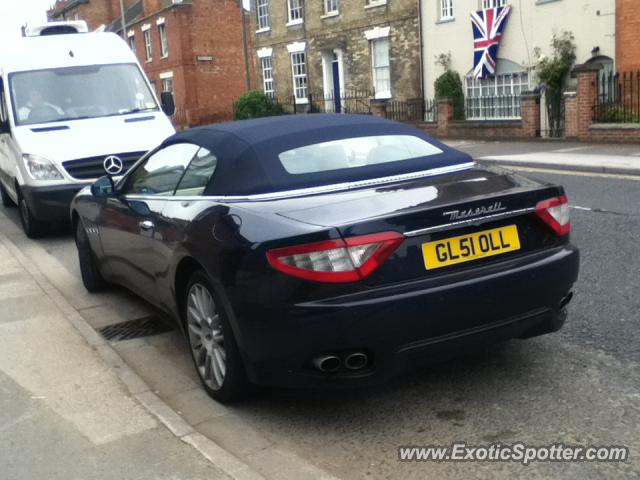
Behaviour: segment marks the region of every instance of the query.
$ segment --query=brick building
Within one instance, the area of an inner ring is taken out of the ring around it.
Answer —
[[[254,54],[258,83],[267,94],[277,97],[280,103],[296,103],[299,110],[309,109],[309,95],[313,102],[320,98],[320,110],[352,111],[369,105],[369,97],[406,100],[421,96],[419,22],[417,0],[270,0],[253,0],[252,5],[252,31],[254,35]]]
[[[616,0],[616,63],[618,71],[625,72],[640,70],[640,16],[638,0]]]
[[[249,24],[248,16],[242,12],[239,0],[125,0],[125,38],[136,53],[155,91],[173,91],[177,109],[174,121],[180,128],[228,120],[232,118],[233,102],[246,91],[242,20]],[[56,4],[49,14],[51,20],[76,19],[85,20],[93,28],[105,24],[108,30],[122,34],[119,0],[68,0]],[[249,81],[252,75],[252,62],[249,62]]]

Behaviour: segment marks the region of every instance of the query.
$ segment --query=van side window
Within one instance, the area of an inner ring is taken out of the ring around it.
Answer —
[[[4,85],[2,80],[0,77],[0,122],[6,122],[8,119],[8,114],[6,100]]]

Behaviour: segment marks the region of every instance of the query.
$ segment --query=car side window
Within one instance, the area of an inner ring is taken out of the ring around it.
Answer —
[[[190,162],[200,147],[189,143],[174,144],[157,151],[136,168],[127,178],[122,193],[127,194],[158,195],[172,195]]]
[[[211,152],[204,148],[200,148],[188,167],[175,192],[175,196],[193,196],[202,195],[212,176],[217,166],[217,157]]]

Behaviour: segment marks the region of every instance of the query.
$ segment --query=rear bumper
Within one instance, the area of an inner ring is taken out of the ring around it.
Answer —
[[[21,187],[21,191],[27,202],[32,213],[36,219],[50,223],[64,222],[68,222],[70,217],[70,205],[73,198],[87,184],[73,184],[71,185],[66,185],[43,187],[36,187],[25,185]]]
[[[233,310],[243,314],[236,319],[239,341],[251,381],[257,384],[298,387],[359,386],[383,381],[403,371],[470,351],[480,346],[517,337],[528,337],[556,331],[563,326],[566,316],[564,302],[577,278],[579,267],[579,251],[570,244],[550,251],[540,252],[486,267],[356,293],[315,302],[283,307],[261,305],[259,309],[245,303]],[[366,352],[370,359],[369,365],[361,370],[322,373],[313,366],[311,360],[320,354],[334,354],[342,358],[353,351]]]

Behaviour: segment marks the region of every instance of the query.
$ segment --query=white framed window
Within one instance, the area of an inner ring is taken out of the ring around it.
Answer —
[[[272,57],[269,56],[261,58],[262,75],[263,79],[263,90],[266,95],[272,98],[274,97],[274,83],[273,72]]]
[[[130,35],[128,38],[129,45],[131,50],[135,53],[136,51],[135,39],[135,35]]]
[[[166,32],[165,25],[164,24],[160,24],[159,26],[158,24],[158,29],[160,41],[161,57],[164,58],[168,57],[169,53],[168,44],[167,34]]]
[[[507,0],[482,0],[482,3],[483,9],[493,8],[506,6],[505,5],[507,4]]]
[[[454,18],[453,0],[440,0],[440,20],[446,20]]]
[[[270,29],[269,6],[269,0],[256,0],[256,4],[257,24],[259,31],[264,31]]]
[[[291,53],[292,74],[294,95],[297,103],[306,103],[308,100],[307,96],[308,94],[308,85],[306,61],[306,55],[304,51],[300,51]]]
[[[529,76],[526,71],[499,74],[484,79],[475,79],[471,76],[466,77],[466,115],[468,119],[521,119],[520,100],[520,95],[529,89]]]
[[[173,77],[162,78],[162,92],[169,92],[174,93]]]
[[[303,0],[287,0],[288,12],[288,25],[298,24],[303,22]]]
[[[324,11],[325,15],[336,14],[338,14],[338,10],[339,6],[338,4],[338,0],[324,0]]]
[[[146,56],[146,60],[147,62],[151,62],[153,53],[152,49],[151,34],[151,30],[146,30],[143,32],[144,38],[145,52]]]
[[[389,52],[389,37],[381,37],[371,41],[372,73],[375,98],[391,98],[391,93],[390,67]]]

